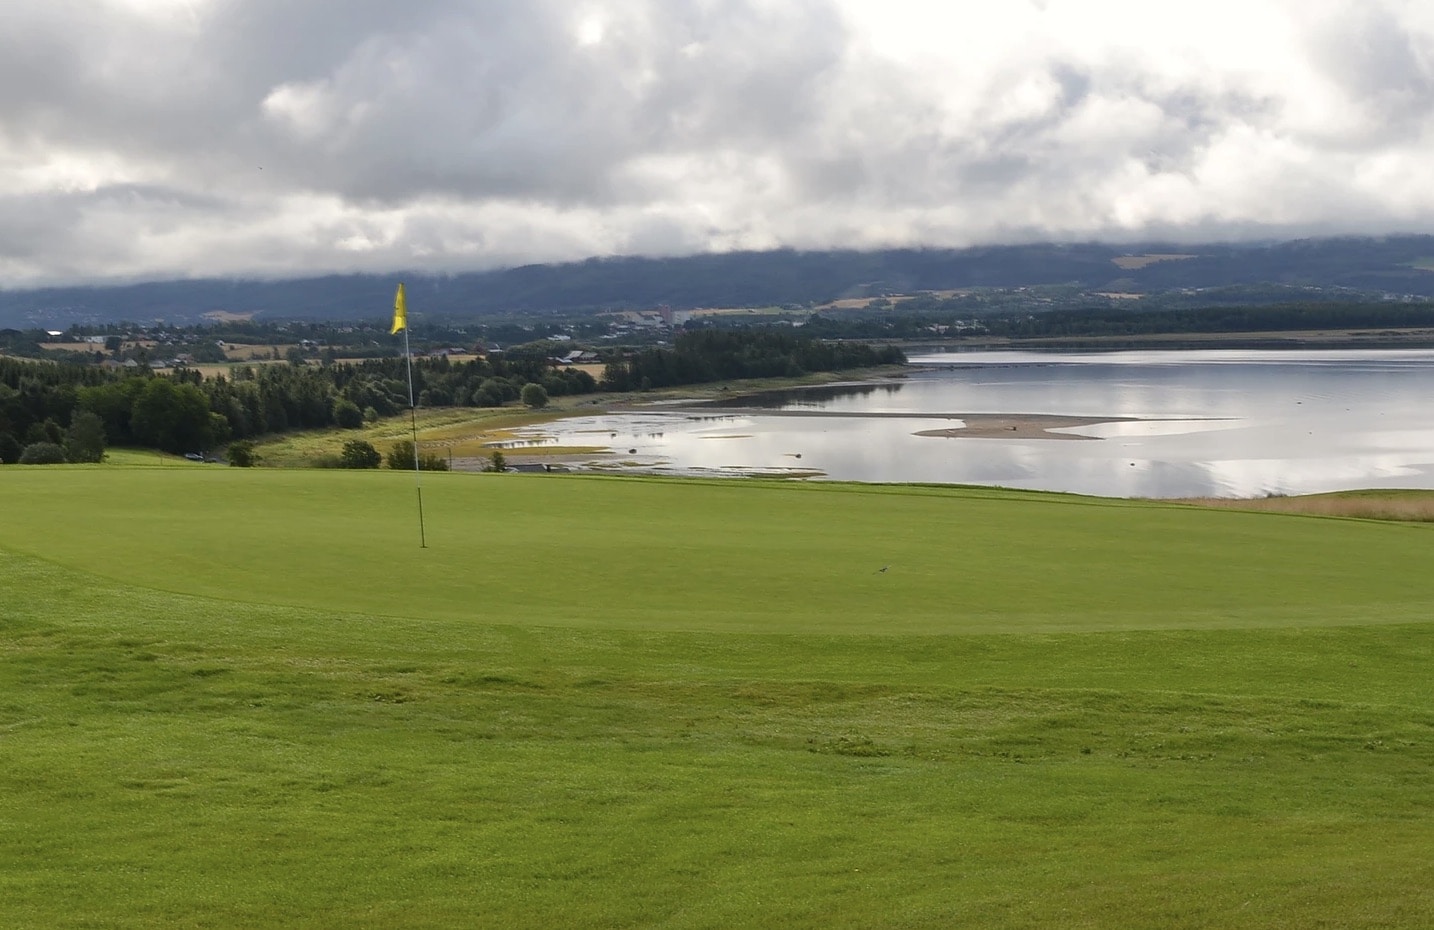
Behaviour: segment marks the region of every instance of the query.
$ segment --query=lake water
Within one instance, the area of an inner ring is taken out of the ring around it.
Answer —
[[[909,376],[889,382],[780,392],[732,400],[743,410],[652,407],[636,412],[570,419],[531,430],[525,444],[604,446],[613,454],[595,456],[578,466],[690,474],[769,474],[875,482],[942,482],[1063,491],[1119,497],[1256,496],[1378,487],[1434,487],[1434,350],[1308,351],[1207,350],[1067,354],[982,352],[916,355]],[[967,427],[962,414],[1045,415],[1132,419],[1059,429],[1088,441],[1027,437],[947,438],[916,435],[928,431]]]

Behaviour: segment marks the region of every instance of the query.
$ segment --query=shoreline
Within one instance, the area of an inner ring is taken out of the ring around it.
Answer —
[[[1258,349],[1276,351],[1320,348],[1334,350],[1434,348],[1434,327],[1405,327],[1342,329],[1274,330],[1246,332],[1162,333],[1123,335],[1052,336],[1023,338],[978,336],[926,340],[920,339],[881,340],[908,350],[937,349],[981,351],[1102,351],[1147,350]]]
[[[904,435],[935,439],[1003,439],[1019,442],[1055,440],[1061,442],[1111,439],[1127,434],[1117,428],[1108,435],[1081,435],[1081,428],[1132,423],[1206,421],[1223,418],[1177,416],[1070,415],[1030,412],[988,413],[772,409],[750,395],[844,386],[899,385],[913,373],[937,366],[911,364],[790,378],[756,379],[691,385],[638,393],[567,396],[544,408],[533,410],[516,407],[475,410],[437,408],[420,412],[421,444],[448,458],[457,471],[485,470],[495,452],[501,452],[509,467],[520,471],[684,475],[683,471],[627,447],[607,444],[606,426],[599,444],[575,433],[577,426],[544,432],[542,424],[582,417],[647,415],[651,418],[724,415],[772,417],[911,420],[912,425],[891,425]],[[715,470],[719,474],[786,477],[788,469],[769,475],[765,469],[746,470],[734,465]],[[513,433],[532,430],[540,441],[564,445],[529,445]],[[800,477],[826,477],[802,468]],[[1259,495],[1224,500],[1261,499]]]

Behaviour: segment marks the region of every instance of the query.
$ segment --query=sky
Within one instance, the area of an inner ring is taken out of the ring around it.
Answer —
[[[1038,241],[1183,242],[1434,231],[1434,3],[1421,0],[477,0],[6,0],[0,7],[0,288],[221,276],[280,278],[339,272],[452,272],[615,255],[670,255],[771,248],[953,247]]]

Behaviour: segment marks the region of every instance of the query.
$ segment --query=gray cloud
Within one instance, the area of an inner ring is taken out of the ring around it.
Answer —
[[[1429,114],[1434,111],[1434,36],[1414,34],[1403,26],[1389,8],[1359,5],[1342,11],[1317,33],[1311,53],[1326,75],[1356,101],[1375,124],[1361,141],[1366,144],[1379,144],[1394,139],[1406,139],[1426,128]]]
[[[0,51],[0,285],[206,274],[299,275],[337,270],[458,269],[619,253],[672,254],[727,248],[955,245],[1036,239],[1249,237],[1324,231],[1428,230],[1434,223],[1434,172],[1422,165],[1434,128],[1434,24],[1410,3],[1331,3],[1306,27],[1301,8],[1270,0],[1213,9],[1209,17],[1261,13],[1266,31],[1242,54],[1213,39],[1138,24],[1088,3],[974,4],[943,8],[944,19],[892,39],[883,29],[902,14],[902,0],[409,0],[21,0],[7,10]]]

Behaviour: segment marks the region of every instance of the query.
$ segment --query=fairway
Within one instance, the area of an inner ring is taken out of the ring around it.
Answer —
[[[35,927],[735,927],[1425,927],[1434,922],[1434,697],[1427,681],[1434,654],[1434,527],[979,489],[559,476],[424,474],[427,548],[420,548],[413,475],[388,472],[79,466],[0,470],[0,926]]]

